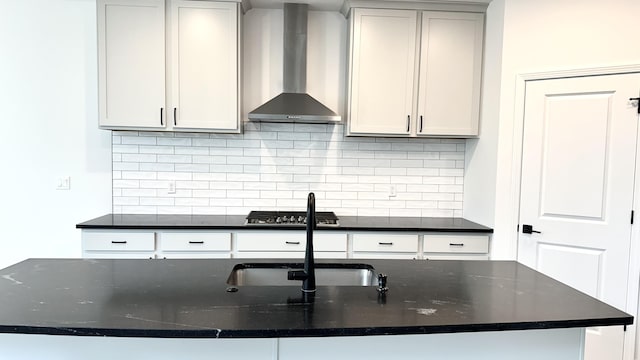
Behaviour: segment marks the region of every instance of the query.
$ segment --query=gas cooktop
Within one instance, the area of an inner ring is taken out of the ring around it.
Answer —
[[[290,226],[302,226],[306,225],[306,211],[251,211],[246,219],[245,225]],[[316,222],[318,226],[339,226],[338,217],[332,212],[316,212]]]

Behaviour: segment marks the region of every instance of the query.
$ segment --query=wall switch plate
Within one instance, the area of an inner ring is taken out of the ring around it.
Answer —
[[[67,177],[62,177],[57,179],[56,191],[57,190],[70,190],[70,176],[65,176]]]
[[[167,193],[170,194],[175,194],[176,192],[176,185],[175,181],[170,181],[168,182]]]

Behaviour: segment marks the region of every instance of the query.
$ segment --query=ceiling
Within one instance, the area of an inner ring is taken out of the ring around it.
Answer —
[[[345,0],[248,0],[253,8],[282,8],[284,3],[304,3],[309,4],[309,9],[319,11],[339,11],[345,2]],[[380,2],[391,3],[396,2],[413,3],[436,3],[443,4],[441,3],[464,4],[489,4],[492,0],[368,0],[371,2]]]

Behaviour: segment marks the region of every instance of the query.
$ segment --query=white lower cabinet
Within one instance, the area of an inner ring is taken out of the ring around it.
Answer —
[[[269,258],[300,259],[304,258],[306,245],[306,231],[278,231],[190,230],[108,230],[82,229],[82,253],[84,258],[157,258],[161,259],[198,258]],[[444,260],[488,260],[490,235],[480,233],[412,233],[365,231],[349,233],[322,231],[314,232],[314,256],[319,259],[413,259]]]
[[[155,257],[155,233],[152,231],[122,231],[100,230],[82,230],[82,254],[84,258],[108,258],[131,259],[147,259]]]
[[[489,235],[483,235],[437,234],[424,234],[423,258],[431,260],[450,260],[454,259],[475,260],[489,260]]]
[[[181,231],[177,232],[163,231],[158,233],[158,257],[167,259],[172,258],[231,258],[231,232],[189,231]]]
[[[306,243],[306,232],[302,231],[289,231],[285,232],[277,231],[268,231],[266,232],[242,232],[236,234],[236,250],[235,257],[242,258],[304,258]],[[320,233],[316,232],[314,235],[314,256],[317,258],[347,258],[347,233]]]
[[[352,235],[353,247],[353,258],[377,258],[400,259],[417,259],[419,251],[418,245],[420,237],[416,234],[401,234],[357,233]]]

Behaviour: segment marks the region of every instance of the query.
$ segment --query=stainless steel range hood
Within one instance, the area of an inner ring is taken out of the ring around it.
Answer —
[[[307,22],[308,4],[284,3],[284,31],[283,82],[284,88],[282,93],[249,113],[248,117],[250,121],[278,122],[327,123],[335,123],[341,121],[341,116],[337,114],[311,96],[306,93],[306,69],[307,47]]]

